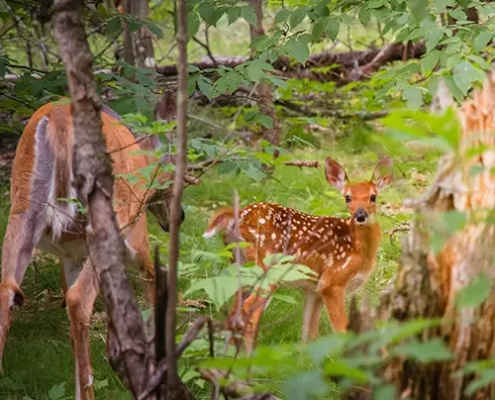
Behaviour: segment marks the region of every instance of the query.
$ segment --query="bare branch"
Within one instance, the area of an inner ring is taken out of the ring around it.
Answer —
[[[179,252],[179,227],[182,210],[181,203],[187,164],[187,105],[188,93],[187,52],[187,15],[186,0],[177,0],[177,12],[178,26],[177,39],[179,56],[178,57],[178,70],[179,74],[178,85],[177,130],[177,152],[175,173],[170,206],[170,230],[168,291],[166,321],[167,385],[167,399],[180,398],[185,400],[191,397],[190,393],[180,379],[177,370],[177,361],[175,337],[176,325],[177,283]]]

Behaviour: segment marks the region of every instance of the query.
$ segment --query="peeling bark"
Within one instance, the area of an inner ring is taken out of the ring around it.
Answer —
[[[485,360],[495,357],[495,270],[493,266],[495,255],[495,226],[486,219],[492,218],[495,205],[495,177],[492,172],[495,165],[495,122],[492,116],[495,103],[495,70],[488,77],[483,90],[474,91],[473,99],[465,102],[457,113],[463,130],[458,151],[441,159],[436,177],[427,193],[420,200],[410,203],[418,210],[409,235],[404,241],[400,266],[394,286],[382,297],[378,311],[379,319],[405,321],[417,318],[439,318],[444,322],[438,327],[429,329],[420,335],[420,339],[425,341],[434,338],[441,338],[454,355],[451,361],[431,363],[426,365],[413,361],[394,358],[383,367],[382,376],[386,381],[395,385],[399,394],[411,399],[484,399],[493,398],[495,391],[495,383],[488,384],[470,397],[465,394],[466,388],[477,376],[455,374],[470,362]],[[458,291],[467,287],[481,273],[491,282],[492,290],[487,299],[479,306],[460,308],[455,305]],[[463,212],[467,219],[465,226],[459,231],[449,233],[448,228],[442,228],[442,214],[448,211]],[[447,234],[441,250],[436,255],[430,247],[430,237],[435,230]],[[371,391],[364,397],[356,391],[346,393],[346,399],[371,399]],[[472,167],[480,168],[480,172],[473,176]]]

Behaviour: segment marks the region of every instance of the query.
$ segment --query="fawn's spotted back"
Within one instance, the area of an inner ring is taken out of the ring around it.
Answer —
[[[322,269],[333,264],[335,260],[344,260],[352,251],[352,245],[350,224],[351,220],[328,217],[323,217],[302,213],[296,210],[273,203],[260,202],[246,207],[240,213],[239,230],[242,240],[251,243],[257,248],[262,249],[266,254],[275,253],[282,253],[296,256],[298,260],[315,267],[315,272],[320,273]]]

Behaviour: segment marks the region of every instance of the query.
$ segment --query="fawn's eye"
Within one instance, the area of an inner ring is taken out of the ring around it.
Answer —
[[[351,196],[350,195],[346,195],[345,198],[346,203],[352,202],[351,201]]]
[[[376,195],[372,194],[370,198],[371,202],[376,202]]]

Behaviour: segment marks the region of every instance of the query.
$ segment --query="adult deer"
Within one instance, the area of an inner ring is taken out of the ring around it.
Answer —
[[[49,103],[36,111],[26,126],[18,145],[12,171],[11,196],[11,209],[2,252],[2,279],[0,283],[0,362],[11,323],[11,307],[23,304],[24,295],[20,287],[34,249],[39,248],[60,258],[65,278],[66,301],[70,323],[70,335],[75,356],[76,380],[76,399],[93,399],[93,375],[91,366],[89,328],[94,302],[99,290],[98,279],[92,267],[88,268],[89,258],[86,244],[85,215],[78,210],[76,203],[66,199],[78,199],[78,194],[73,185],[74,134],[70,104]],[[114,185],[114,210],[126,244],[126,261],[141,270],[147,279],[148,303],[151,297],[154,275],[153,264],[149,254],[146,207],[155,215],[164,231],[168,231],[169,189],[153,189],[143,180],[131,184],[125,177],[126,174],[136,174],[139,169],[155,165],[155,182],[165,185],[171,178],[170,173],[164,172],[160,165],[164,160],[157,160],[152,151],[160,144],[155,136],[135,136],[122,124],[118,114],[104,106],[101,114],[102,129],[113,164],[113,172],[116,177]],[[169,120],[175,118],[176,105],[174,92],[166,91],[155,108],[155,118]]]
[[[240,211],[238,229],[234,225],[234,209],[223,209],[214,215],[203,236],[207,238],[221,231],[226,244],[238,241],[248,242],[250,246],[242,249],[244,261],[255,262],[267,270],[262,261],[268,254],[281,253],[297,256],[295,262],[308,266],[318,275],[317,283],[306,281],[298,282],[297,286],[303,290],[305,297],[302,340],[314,339],[318,336],[321,311],[325,302],[331,323],[336,331],[345,331],[348,321],[345,310],[345,293],[359,287],[366,281],[374,267],[376,254],[380,243],[381,233],[376,214],[376,202],[379,191],[391,182],[393,163],[391,157],[385,156],[375,167],[370,181],[351,183],[341,165],[328,156],[325,163],[325,172],[328,183],[340,191],[344,197],[351,216],[346,219],[309,215],[277,204],[261,202],[252,204]],[[253,292],[239,304],[239,296],[236,296],[236,302],[229,321],[230,328],[235,331],[240,328],[244,330],[243,337],[245,348],[249,354],[253,349],[260,319],[268,304],[269,295],[277,288],[273,284],[269,293]]]

